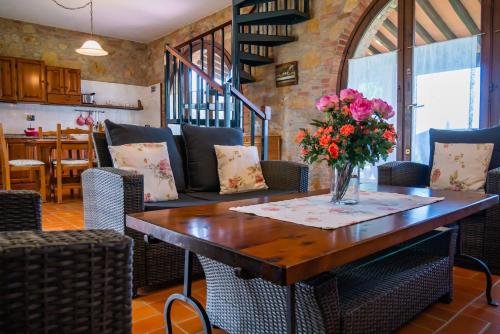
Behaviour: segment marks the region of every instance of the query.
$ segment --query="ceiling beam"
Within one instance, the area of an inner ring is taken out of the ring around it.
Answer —
[[[457,37],[434,8],[430,3],[429,0],[417,0],[418,4],[429,18],[446,38],[448,40],[457,38]]]
[[[370,45],[368,48],[368,49],[372,54],[373,55],[382,53],[379,50],[374,47],[375,46]]]
[[[397,38],[398,34],[398,30],[396,26],[388,19],[386,19],[383,23],[383,25],[393,36]]]
[[[436,41],[428,31],[417,21],[416,24],[416,32],[424,41],[424,42],[428,44],[436,42]]]
[[[375,36],[378,41],[385,47],[390,51],[394,51],[397,48],[382,32],[378,31]]]
[[[452,7],[460,19],[472,35],[480,34],[480,30],[472,18],[470,14],[461,1],[462,0],[449,0],[449,2]]]

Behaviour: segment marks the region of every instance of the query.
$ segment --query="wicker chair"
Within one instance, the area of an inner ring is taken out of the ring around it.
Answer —
[[[405,161],[389,162],[378,167],[378,184],[385,185],[412,187],[425,187],[429,186],[433,150],[432,147],[434,142],[450,143],[467,142],[492,142],[492,133],[496,133],[496,138],[500,132],[500,127],[482,130],[466,131],[437,130],[430,129],[431,160],[429,165]],[[459,221],[459,246],[461,254],[472,256],[481,260],[488,264],[493,273],[500,274],[500,205],[493,208]],[[486,193],[495,194],[500,194],[500,167],[496,167],[500,162],[500,154],[496,147],[490,166],[494,167],[488,173],[485,188]],[[460,139],[463,137],[472,137],[472,140]]]
[[[99,167],[85,171],[82,176],[83,180],[84,214],[85,228],[96,229],[112,229],[131,237],[134,239],[134,273],[133,278],[134,296],[139,288],[150,286],[162,286],[180,282],[184,275],[184,250],[163,242],[152,242],[148,237],[125,226],[125,215],[132,213],[145,211],[145,206],[143,198],[143,177],[132,172],[113,168],[107,142],[104,133],[93,133],[95,151]],[[308,188],[308,166],[292,162],[282,161],[264,161],[261,163],[266,182],[271,189],[283,189],[293,192],[305,192]],[[194,275],[202,276],[203,271],[199,262],[195,261],[193,271]],[[176,136],[177,145],[183,146],[181,136]]]
[[[452,268],[456,237],[456,229],[446,229],[446,232],[436,231],[426,236],[348,265],[343,266],[310,280],[298,283],[296,293],[297,308],[296,312],[298,333],[322,334],[345,333],[388,333],[397,329],[436,301],[450,302],[452,297]],[[233,269],[214,260],[199,256],[204,269],[207,282],[207,311],[211,324],[221,328],[230,333],[275,334],[286,333],[286,289],[258,278],[246,280],[236,277]]]
[[[131,333],[132,255],[132,241],[116,232],[107,230],[81,231],[41,232],[41,216],[40,195],[34,192],[20,191],[0,192],[0,332],[11,333]]]

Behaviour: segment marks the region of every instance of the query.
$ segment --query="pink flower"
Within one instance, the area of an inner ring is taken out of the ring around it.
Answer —
[[[340,100],[344,102],[352,102],[358,99],[363,98],[364,98],[363,94],[358,91],[354,89],[348,88],[341,90],[340,95]]]
[[[167,172],[171,168],[168,160],[166,159],[161,159],[159,163],[159,170],[162,172]]]
[[[321,97],[316,104],[316,108],[320,111],[324,111],[337,105],[339,101],[339,99],[337,95],[329,95]]]
[[[378,112],[384,119],[388,119],[392,118],[395,114],[395,113],[393,109],[388,103],[380,99],[373,99],[371,101],[373,105],[373,110],[374,112]]]
[[[351,111],[353,119],[359,122],[365,120],[370,117],[373,113],[373,105],[371,101],[363,98],[357,98],[351,105]]]

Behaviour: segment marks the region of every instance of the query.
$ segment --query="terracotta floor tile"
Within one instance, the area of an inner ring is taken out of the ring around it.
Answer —
[[[453,273],[454,275],[454,277],[459,277],[470,278],[474,277],[477,273],[478,272],[469,269],[458,267],[454,267]]]
[[[444,327],[436,333],[443,334],[457,334],[461,333],[468,334],[473,334],[480,333],[487,328],[490,324],[488,322],[478,319],[464,315],[459,315],[455,318]]]
[[[196,317],[196,312],[188,305],[180,301],[176,301],[172,307],[171,317],[173,321],[177,322],[182,321]],[[162,316],[164,312],[164,302],[159,302],[149,305],[158,311]]]
[[[194,334],[199,332],[203,330],[202,324],[201,320],[197,317],[181,322],[178,322],[175,324],[185,332],[190,334]]]
[[[436,303],[425,310],[425,313],[433,316],[437,318],[442,320],[447,321],[452,318],[455,314],[455,312],[441,307],[442,303]]]
[[[133,334],[142,334],[151,332],[159,329],[164,328],[165,324],[164,323],[163,315],[156,315],[151,317],[150,317],[140,321],[134,322],[132,326],[133,331],[132,329]]]
[[[157,315],[163,315],[154,308],[148,305],[144,305],[146,306],[137,307],[137,306],[132,308],[132,321],[135,322],[151,317]]]
[[[466,308],[463,313],[465,315],[471,316],[500,326],[500,311],[497,306],[496,308],[485,304],[481,307],[479,307],[472,305]]]
[[[397,331],[396,334],[428,334],[433,333],[433,331],[429,329],[424,328],[414,324],[412,321],[411,323],[409,323]]]
[[[446,321],[433,316],[427,313],[422,313],[412,320],[412,323],[418,326],[428,329],[433,330],[433,331],[438,329],[443,326],[446,322]]]
[[[482,333],[485,334],[500,334],[500,326],[496,325],[491,325]]]

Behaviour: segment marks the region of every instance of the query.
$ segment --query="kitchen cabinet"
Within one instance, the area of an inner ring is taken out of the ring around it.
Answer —
[[[79,69],[74,69],[49,66],[51,67],[47,67],[47,100],[49,103],[62,104],[79,104],[81,101],[81,73]]]
[[[43,61],[23,59],[17,59],[17,93],[18,101],[35,102],[46,102],[45,75],[45,66]]]
[[[46,69],[47,84],[46,86],[47,94],[64,94],[65,91],[64,69],[60,67],[47,66]]]
[[[16,59],[11,57],[0,57],[0,101],[17,101],[17,86],[16,63]]]
[[[64,69],[65,87],[65,94],[70,95],[77,95],[80,99],[81,93],[81,71],[78,69],[73,69],[66,68]]]

